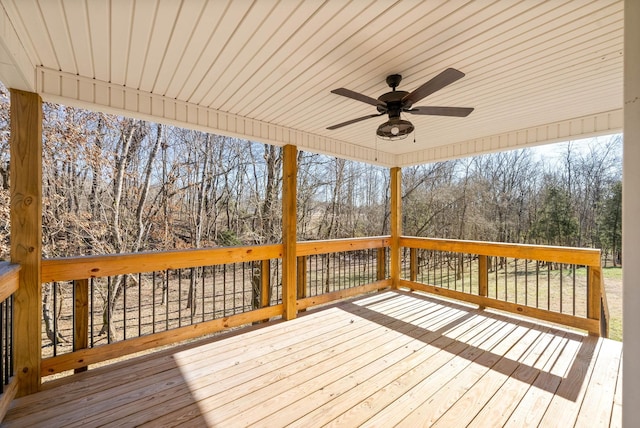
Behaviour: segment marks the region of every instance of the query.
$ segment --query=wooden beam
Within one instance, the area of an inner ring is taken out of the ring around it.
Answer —
[[[4,301],[12,295],[18,289],[19,285],[19,279],[20,265],[8,263],[9,262],[0,262],[0,302]]]
[[[400,237],[400,245],[404,247],[417,248],[431,250],[483,255],[555,262],[560,263],[590,266],[600,266],[601,251],[597,249],[550,246],[545,246],[525,244],[503,243],[433,238],[411,237]]]
[[[401,179],[402,176],[400,167],[395,167],[390,169],[391,203],[390,211],[391,227],[390,264],[390,274],[392,282],[392,288],[396,289],[399,287],[400,273],[400,237],[402,234],[402,228]]]
[[[148,272],[176,269],[256,261],[277,258],[281,257],[283,247],[279,244],[239,247],[224,247],[204,249],[195,249],[161,252],[156,251],[125,254],[115,254],[47,259],[42,261],[42,282],[67,281],[97,277],[114,276],[124,274]]]
[[[380,236],[376,237],[352,238],[324,240],[305,241],[297,243],[297,256],[306,256],[319,254],[323,254],[370,249],[383,248],[389,246],[390,242],[390,237],[386,236]]]
[[[292,145],[285,145],[283,151],[283,162],[282,209],[283,249],[282,253],[283,285],[283,319],[290,320],[295,318],[297,314],[296,297],[297,288],[296,284],[297,276],[296,269],[297,265],[296,252],[296,246],[297,234],[296,230],[297,222],[297,148]]]
[[[11,261],[22,266],[19,278],[19,287],[15,294],[14,305],[15,368],[19,386],[17,395],[21,396],[37,392],[40,388],[42,291],[41,293],[42,220],[42,100],[38,94],[11,89],[10,93],[11,99],[11,114],[10,157],[11,161],[10,182],[11,206],[10,212],[11,226]]]

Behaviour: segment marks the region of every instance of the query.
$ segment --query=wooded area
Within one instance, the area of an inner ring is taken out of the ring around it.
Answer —
[[[282,229],[280,204],[283,148],[138,120],[45,103],[43,109],[44,257],[99,254],[278,242]],[[617,263],[620,258],[621,226],[621,135],[592,142],[566,143],[559,158],[541,157],[536,149],[523,149],[412,167],[403,169],[403,231],[404,235],[602,248],[605,258]],[[389,170],[378,167],[307,152],[298,152],[298,235],[300,240],[368,236],[389,234]],[[9,98],[7,89],[0,85],[0,227],[1,259],[8,256],[9,222]]]

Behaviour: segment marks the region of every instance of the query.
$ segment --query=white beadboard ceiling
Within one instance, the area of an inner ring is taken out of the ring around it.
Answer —
[[[38,92],[44,99],[282,145],[292,143],[302,149],[389,166],[403,166],[479,153],[618,132],[622,129],[623,0],[470,0],[391,1],[353,0],[0,0],[0,81],[13,88]],[[389,90],[385,76],[399,72],[404,78],[398,89],[411,91],[450,66],[464,72],[467,76],[421,101],[420,105],[475,107],[467,118],[406,115],[417,130],[405,140],[392,142],[376,139],[374,130],[386,119],[385,115],[329,132],[325,127],[376,112],[375,107],[330,93],[332,89],[344,87],[375,98]]]

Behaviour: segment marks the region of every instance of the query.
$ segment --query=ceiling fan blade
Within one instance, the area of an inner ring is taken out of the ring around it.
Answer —
[[[427,96],[443,88],[465,76],[465,74],[460,71],[453,68],[448,68],[407,95],[402,100],[405,105],[410,105],[421,100]]]
[[[458,117],[467,117],[475,108],[451,107],[423,106],[419,106],[405,111],[412,114],[423,115],[449,116]]]
[[[384,105],[386,104],[378,100],[356,92],[345,88],[339,88],[331,91],[332,93],[353,99],[359,101],[376,106],[380,105]]]
[[[366,120],[371,118],[378,117],[384,114],[385,113],[380,113],[378,114],[373,114],[361,117],[354,119],[338,124],[328,127],[325,129],[332,130],[337,129],[351,124]]]

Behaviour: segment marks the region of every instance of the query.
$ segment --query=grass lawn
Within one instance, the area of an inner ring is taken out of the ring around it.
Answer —
[[[609,267],[607,268],[603,268],[603,274],[605,282],[605,286],[610,316],[610,332],[609,337],[615,340],[622,341],[622,333],[623,329],[622,322],[622,268],[618,267]]]

